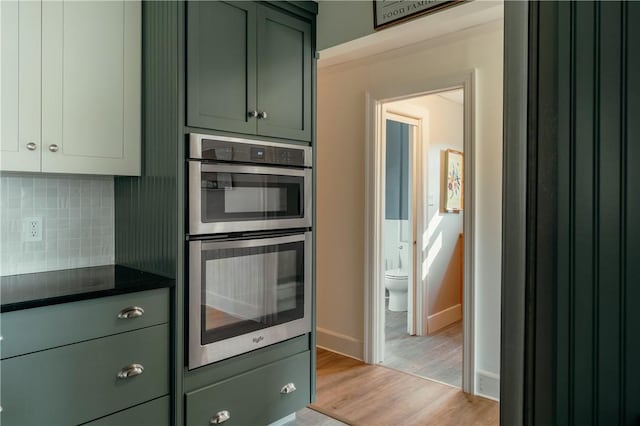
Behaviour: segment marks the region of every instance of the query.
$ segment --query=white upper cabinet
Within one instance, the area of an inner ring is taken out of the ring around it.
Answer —
[[[141,55],[141,2],[123,1],[45,1],[41,3],[27,3],[41,8],[41,20],[28,24],[28,28],[38,32],[38,80],[37,89],[38,118],[37,129],[38,141],[36,150],[24,154],[37,154],[37,169],[43,172],[122,175],[140,175]],[[22,108],[18,113],[19,129],[17,142],[4,143],[5,132],[3,127],[3,157],[15,146],[21,149],[28,142],[20,132],[22,124]],[[34,171],[29,161],[23,161],[21,156],[10,168],[2,161],[2,170]],[[3,122],[11,113],[5,114],[4,73],[4,54],[5,23],[3,2],[2,32],[3,40]],[[8,94],[7,103],[23,104],[23,93],[20,88],[15,101]],[[6,33],[17,32],[8,25]],[[22,20],[17,29],[22,35]],[[20,68],[19,79],[24,76]],[[20,10],[26,6],[19,3]]]
[[[8,171],[41,171],[41,39],[41,4],[37,2],[0,1],[0,23],[1,27],[0,50],[1,77],[0,88],[1,110],[0,127],[0,169]]]

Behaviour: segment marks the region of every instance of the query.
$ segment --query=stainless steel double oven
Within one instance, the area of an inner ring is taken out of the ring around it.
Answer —
[[[311,147],[191,133],[189,142],[188,181],[188,265],[188,336],[188,368],[192,369],[300,335],[311,331],[312,239],[312,156]]]

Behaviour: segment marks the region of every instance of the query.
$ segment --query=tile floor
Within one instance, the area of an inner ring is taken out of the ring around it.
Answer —
[[[385,324],[385,358],[383,365],[455,386],[461,388],[462,376],[462,322],[460,321],[445,328],[430,336],[411,336],[406,333],[407,321],[406,312],[393,312],[386,309]]]
[[[296,413],[296,420],[285,423],[283,426],[347,426],[346,424],[332,418],[314,410],[308,408],[304,408]]]

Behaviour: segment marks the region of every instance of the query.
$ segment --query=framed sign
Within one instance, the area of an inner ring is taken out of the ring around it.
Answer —
[[[374,0],[374,29],[378,30],[427,14],[461,3],[465,0],[432,0],[410,1]]]
[[[441,208],[441,212],[459,212],[463,210],[464,206],[464,157],[462,152],[453,149],[449,149],[443,152],[444,164],[442,176],[442,180],[441,197],[442,197]]]

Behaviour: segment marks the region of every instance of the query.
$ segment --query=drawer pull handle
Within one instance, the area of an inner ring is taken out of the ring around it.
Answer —
[[[225,422],[230,419],[230,415],[229,411],[225,410],[218,412],[215,416],[210,419],[210,424],[220,424]]]
[[[289,383],[282,387],[282,388],[280,392],[282,394],[289,394],[294,392],[295,390],[296,392],[296,388],[294,383]]]
[[[144,314],[145,310],[141,307],[136,306],[132,306],[124,309],[119,313],[117,317],[121,319],[128,319],[140,317]]]
[[[132,364],[123,368],[118,372],[117,377],[121,379],[127,379],[131,377],[134,377],[143,373],[144,369],[144,367],[140,364]]]

